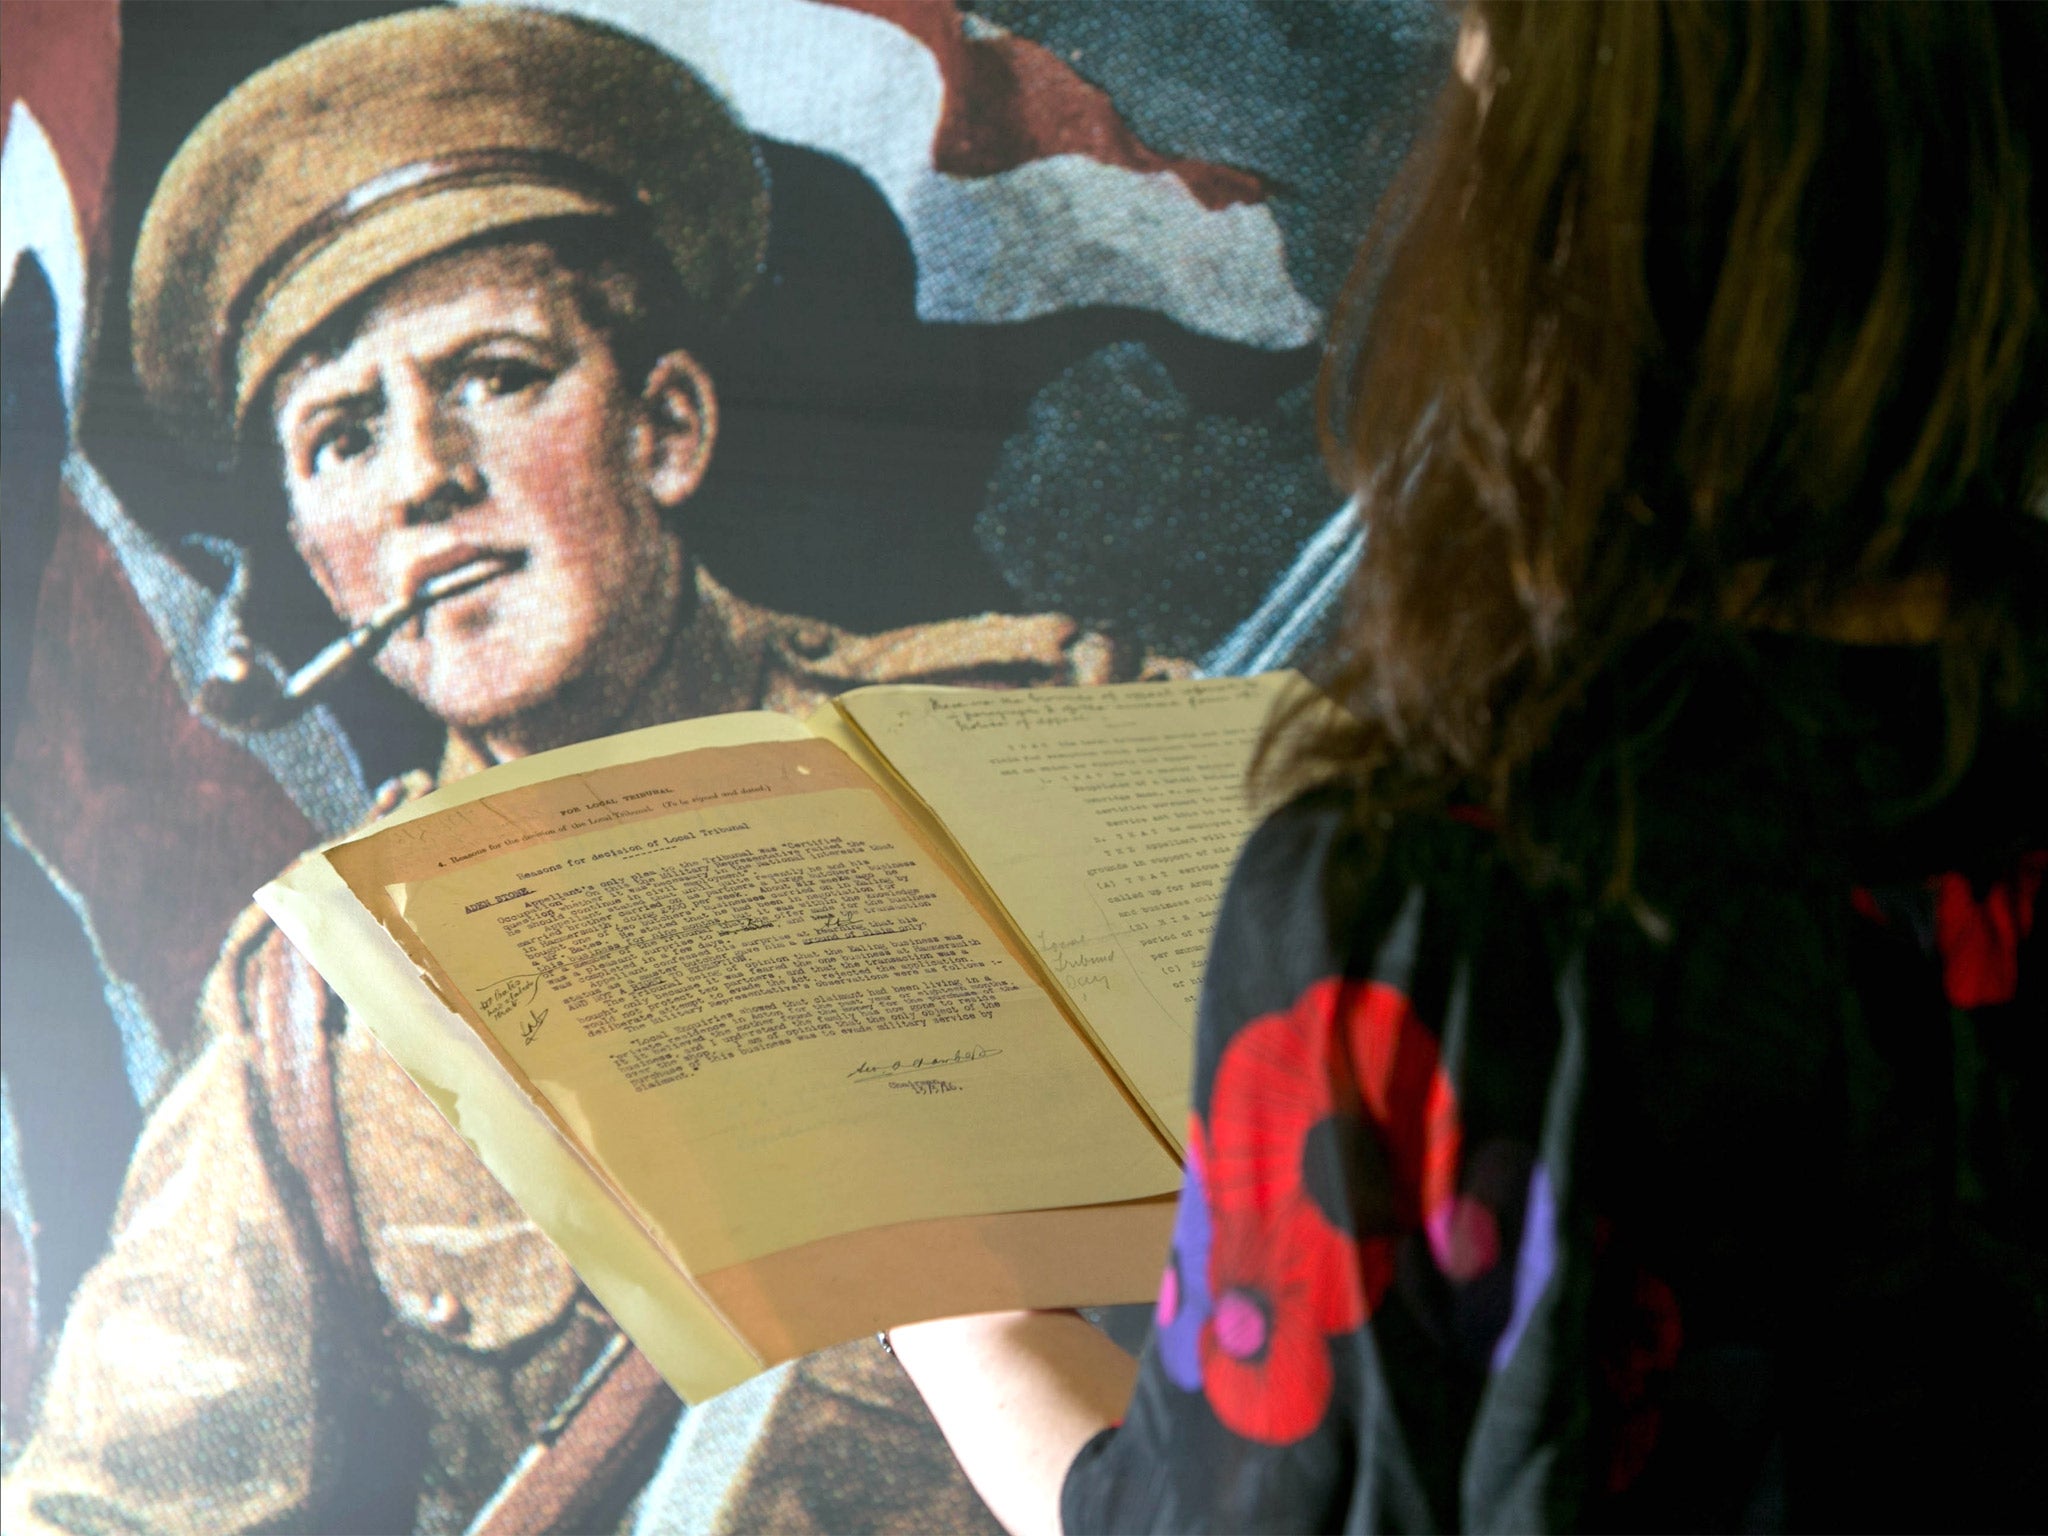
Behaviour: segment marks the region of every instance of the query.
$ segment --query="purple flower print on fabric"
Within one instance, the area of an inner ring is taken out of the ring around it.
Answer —
[[[1491,1364],[1495,1373],[1504,1370],[1514,1353],[1555,1270],[1557,1261],[1557,1213],[1555,1191],[1547,1165],[1540,1161],[1532,1168],[1514,1282],[1511,1316],[1494,1349]]]
[[[1209,1271],[1212,1231],[1206,1184],[1206,1159],[1199,1120],[1191,1116],[1184,1183],[1178,1204],[1170,1254],[1162,1280],[1155,1315],[1155,1330],[1161,1362],[1167,1377],[1185,1392],[1199,1392],[1203,1386],[1199,1340],[1211,1310]]]

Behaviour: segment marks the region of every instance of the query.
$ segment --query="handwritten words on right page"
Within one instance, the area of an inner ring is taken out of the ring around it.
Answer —
[[[841,706],[953,835],[1147,1107],[1159,1129],[1179,1146],[1186,1120],[1195,1010],[1209,938],[1227,874],[1255,819],[1245,791],[1246,772],[1264,724],[1275,707],[1305,685],[1294,673],[1185,683],[1008,692],[865,689],[841,699]]]

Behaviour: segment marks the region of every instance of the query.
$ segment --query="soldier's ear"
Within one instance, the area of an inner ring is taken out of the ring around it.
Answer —
[[[634,443],[636,466],[657,503],[669,509],[678,506],[696,491],[707,469],[717,430],[717,400],[710,376],[688,352],[678,349],[663,355],[651,369],[642,393]]]

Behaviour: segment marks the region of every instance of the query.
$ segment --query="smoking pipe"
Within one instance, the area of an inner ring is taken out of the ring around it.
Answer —
[[[197,706],[217,723],[241,731],[269,731],[290,723],[315,703],[322,692],[361,661],[374,655],[404,626],[436,605],[522,567],[522,556],[491,553],[429,578],[408,596],[389,603],[324,648],[287,679],[275,666],[259,658],[245,637],[238,635],[223,645],[211,673],[200,683]]]

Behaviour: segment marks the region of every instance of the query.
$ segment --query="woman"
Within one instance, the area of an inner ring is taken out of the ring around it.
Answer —
[[[2035,912],[2048,853],[2048,340],[2041,315],[2048,130],[2032,79],[2048,56],[2048,7],[1529,5],[1501,2],[1473,12],[1435,130],[1392,204],[1397,236],[1356,270],[1325,373],[1324,416],[1338,475],[1362,493],[1369,535],[1329,682],[1356,720],[1268,754],[1279,782],[1302,791],[1250,841],[1224,905],[1202,1001],[1187,1184],[1152,1338],[1136,1366],[1073,1316],[1011,1315],[897,1329],[893,1342],[986,1499],[1012,1529],[1270,1529],[1602,1526],[2040,1528],[2048,1501],[2048,1021]]]

